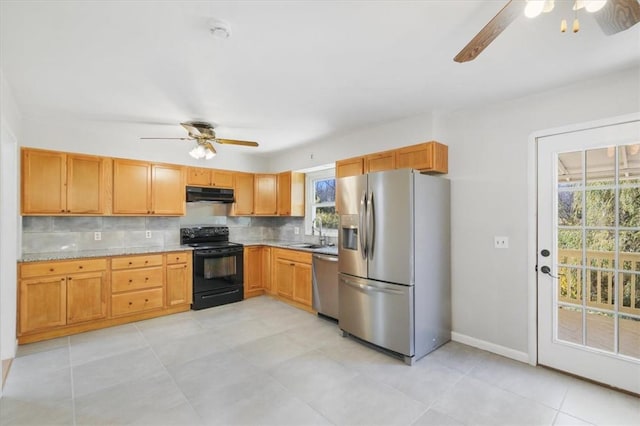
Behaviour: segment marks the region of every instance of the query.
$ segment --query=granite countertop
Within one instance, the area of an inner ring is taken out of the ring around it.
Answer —
[[[297,247],[292,245],[302,244],[306,242],[300,241],[269,240],[234,240],[234,242],[240,243],[246,246],[264,245],[268,246],[301,251],[330,255],[338,255],[338,250],[337,246],[327,246],[316,248]]]
[[[71,251],[62,251],[46,253],[39,253],[25,254],[17,261],[22,262],[50,261],[57,260],[66,260],[86,258],[102,257],[127,255],[170,252],[179,251],[194,250],[191,246],[177,245],[175,246],[168,246],[162,247],[158,246],[119,248],[95,250]]]

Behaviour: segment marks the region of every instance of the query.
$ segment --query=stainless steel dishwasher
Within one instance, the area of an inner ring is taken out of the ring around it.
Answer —
[[[313,292],[312,307],[320,314],[338,320],[338,256],[315,253],[312,260],[313,270]]]

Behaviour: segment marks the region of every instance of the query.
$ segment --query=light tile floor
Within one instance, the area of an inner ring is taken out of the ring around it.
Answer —
[[[264,296],[229,305],[200,311],[194,311],[38,343],[20,346],[0,402],[0,425],[45,424],[89,425],[104,424],[171,425],[229,424],[300,425],[330,424],[345,425],[627,425],[640,423],[640,399],[542,368],[534,367],[453,342],[428,355],[412,367],[353,340],[340,337],[337,325]]]

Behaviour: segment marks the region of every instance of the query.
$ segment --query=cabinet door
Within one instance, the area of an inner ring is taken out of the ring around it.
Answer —
[[[191,289],[189,285],[189,281],[190,275],[187,264],[174,264],[172,265],[167,265],[166,270],[167,296],[167,305],[170,306],[191,303],[192,299]]]
[[[276,193],[277,187],[277,176],[272,174],[256,174],[254,184],[254,215],[277,215],[277,197]]]
[[[55,277],[46,277],[23,280],[20,282],[19,305],[20,309],[19,316],[19,325],[21,333],[64,325],[66,324],[66,278],[62,276]]]
[[[368,155],[365,157],[364,164],[364,169],[365,173],[375,172],[380,171],[391,170],[395,169],[395,151],[387,151],[384,152]]]
[[[113,163],[113,214],[145,215],[151,213],[151,167],[149,163],[130,160],[115,159]]]
[[[277,195],[278,211],[278,215],[283,216],[289,216],[291,213],[291,172],[284,172],[277,175]]]
[[[57,214],[66,212],[66,193],[65,189],[66,177],[66,154],[57,152],[23,149],[22,154],[21,175],[22,203],[22,214],[28,214],[32,213],[39,214]]]
[[[236,173],[234,179],[234,193],[235,201],[233,205],[233,215],[252,215],[254,211],[254,175],[247,173]]]
[[[190,167],[189,166],[187,174],[187,184],[197,186],[211,186],[211,169]]]
[[[336,162],[336,178],[351,176],[360,175],[364,173],[364,161],[363,157],[357,157],[348,159],[340,160]]]
[[[94,156],[68,155],[67,160],[67,212],[71,213],[88,214],[100,214],[104,212],[104,195],[106,191],[105,184],[105,163],[106,159]]]
[[[219,170],[212,170],[212,175],[211,182],[213,186],[227,188],[233,188],[233,173],[229,171]]]
[[[105,272],[94,272],[96,273],[74,274],[67,277],[67,324],[71,324],[91,320],[106,318],[107,314],[107,284]]]
[[[186,194],[183,175],[183,168],[179,166],[165,165],[156,165],[152,165],[152,206],[151,213],[158,215],[185,215],[185,198]]]
[[[277,293],[280,295],[291,299],[293,296],[293,288],[295,267],[294,263],[286,259],[280,258],[276,258],[275,265],[274,264],[275,271],[274,276],[277,287]]]
[[[295,266],[294,276],[293,299],[295,301],[311,307],[312,297],[312,270],[310,264],[296,263]]]
[[[440,173],[447,173],[448,169],[448,147],[435,141],[428,142],[401,148],[396,151],[396,168],[411,168],[423,171],[428,171]]]
[[[262,293],[263,283],[263,269],[262,265],[263,259],[262,254],[263,252],[262,247],[257,247],[245,247],[244,252],[244,293],[245,297],[251,297]]]
[[[289,171],[277,174],[277,189],[278,215],[283,216],[305,216],[305,174]]]

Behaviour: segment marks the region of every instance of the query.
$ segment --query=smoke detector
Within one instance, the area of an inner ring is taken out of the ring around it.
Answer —
[[[231,33],[231,29],[229,24],[225,22],[215,19],[209,20],[209,30],[213,37],[221,39],[226,39],[230,37]]]

